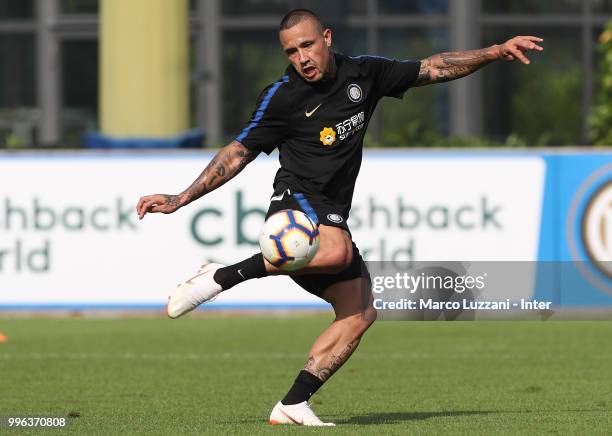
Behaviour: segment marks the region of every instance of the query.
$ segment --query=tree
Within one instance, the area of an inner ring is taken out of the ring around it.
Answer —
[[[594,145],[612,145],[612,22],[609,22],[599,39],[599,50],[601,51],[602,59],[600,64],[599,83],[599,87],[596,98],[596,102],[593,108],[590,119],[591,135]]]

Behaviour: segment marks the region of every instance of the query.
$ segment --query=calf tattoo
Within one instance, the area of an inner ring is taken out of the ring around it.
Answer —
[[[314,357],[315,356],[309,356],[305,366],[304,370],[309,372],[319,378],[320,380],[325,381],[328,379],[343,365],[353,352],[359,343],[359,339],[355,339],[347,344],[339,353],[330,353],[329,357],[323,359],[318,363]]]

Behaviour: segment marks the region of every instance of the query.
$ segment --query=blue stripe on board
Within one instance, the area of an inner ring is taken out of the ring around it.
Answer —
[[[248,126],[244,128],[242,132],[236,139],[236,141],[240,142],[248,135],[249,131],[258,125],[260,121],[263,117],[271,99],[281,85],[289,81],[289,76],[286,75],[282,77],[282,80],[274,83],[267,93],[259,107],[253,120]]]

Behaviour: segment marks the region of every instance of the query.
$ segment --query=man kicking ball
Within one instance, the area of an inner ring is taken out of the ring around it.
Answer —
[[[317,426],[334,424],[322,422],[309,407],[308,400],[349,358],[376,317],[371,301],[369,274],[347,225],[354,187],[361,163],[363,140],[368,123],[379,100],[384,97],[401,98],[410,87],[443,82],[463,77],[498,59],[528,61],[523,52],[542,49],[538,44],[542,39],[531,36],[518,36],[502,44],[479,50],[437,54],[421,61],[400,61],[368,56],[350,57],[332,51],[332,33],[311,10],[297,9],[288,13],[280,23],[279,37],[282,48],[291,65],[280,79],[262,91],[251,119],[235,140],[221,149],[191,186],[178,195],[159,194],[142,197],[136,206],[140,220],[148,213],[171,213],[216,189],[234,177],[262,151],[268,154],[278,147],[280,164],[267,216],[284,209],[302,210],[316,220],[320,234],[320,250],[309,264],[297,272],[283,272],[267,262],[260,253],[231,266],[209,263],[203,265],[195,275],[177,287],[169,298],[167,310],[169,318],[176,318],[215,298],[219,294],[246,280],[281,274],[289,275],[300,287],[332,304],[336,316],[331,325],[318,336],[310,350],[306,363],[286,395],[272,410],[269,423]]]

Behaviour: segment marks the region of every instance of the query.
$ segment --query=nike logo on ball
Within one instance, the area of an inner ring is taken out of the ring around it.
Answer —
[[[319,108],[319,107],[323,104],[321,103],[311,111],[307,111],[305,112],[305,116],[308,118],[312,116]]]

